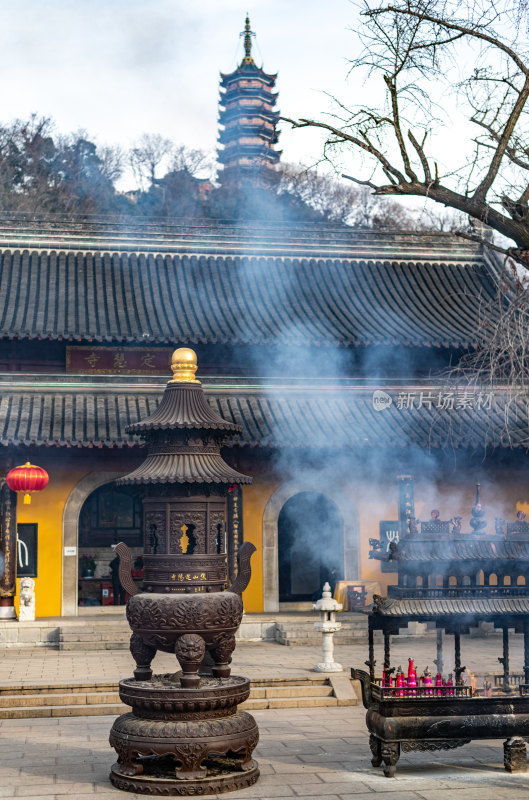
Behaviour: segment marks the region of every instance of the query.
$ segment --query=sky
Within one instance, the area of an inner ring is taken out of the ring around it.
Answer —
[[[347,102],[356,96],[358,87],[347,81],[347,59],[359,52],[356,38],[357,10],[349,0],[175,0],[0,0],[0,90],[2,123],[34,113],[54,118],[57,131],[63,133],[84,129],[99,144],[131,145],[142,133],[159,133],[180,144],[212,150],[216,147],[220,71],[231,72],[244,55],[240,33],[248,10],[255,35],[253,54],[267,72],[278,73],[279,109],[286,116],[322,116],[331,106],[327,91]],[[294,131],[283,123],[280,141],[284,162],[311,163],[321,155],[321,134],[316,131]]]

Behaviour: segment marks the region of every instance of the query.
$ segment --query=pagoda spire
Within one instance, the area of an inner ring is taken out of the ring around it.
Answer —
[[[249,14],[247,14],[245,21],[245,30],[239,35],[244,36],[244,42],[245,56],[243,60],[243,64],[253,64],[254,62],[253,58],[251,55],[252,41],[252,37],[255,37],[255,33],[251,30]]]

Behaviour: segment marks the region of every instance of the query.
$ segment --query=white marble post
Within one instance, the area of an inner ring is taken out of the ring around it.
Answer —
[[[322,661],[314,666],[314,670],[320,672],[342,672],[342,665],[334,661],[334,646],[333,637],[334,633],[341,629],[341,623],[336,621],[335,616],[335,611],[341,611],[343,606],[332,598],[329,583],[325,583],[323,589],[322,598],[312,605],[312,609],[320,612],[320,621],[315,623],[314,628],[322,633]]]

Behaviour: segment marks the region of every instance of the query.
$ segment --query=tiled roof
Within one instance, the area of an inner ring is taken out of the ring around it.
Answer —
[[[479,561],[513,560],[529,560],[529,541],[503,540],[496,538],[494,540],[485,538],[473,540],[470,533],[467,541],[457,540],[440,539],[434,542],[402,540],[398,547],[398,562],[421,562],[425,561],[442,562]]]
[[[146,459],[137,469],[118,480],[119,485],[132,485],[178,483],[217,483],[232,484],[251,483],[252,479],[231,468],[222,458],[219,454],[172,454],[168,455],[149,455]]]
[[[127,432],[142,435],[149,434],[155,431],[178,430],[203,430],[218,431],[236,434],[240,432],[240,427],[228,421],[215,412],[206,399],[202,386],[198,383],[171,382],[167,386],[159,404],[152,415],[140,419],[137,423],[132,423]]]
[[[529,611],[529,596],[510,596],[500,597],[474,596],[458,597],[437,597],[423,598],[419,597],[405,598],[385,598],[376,609],[376,613],[386,617],[433,617],[437,618],[445,616],[473,614],[485,616],[490,615],[527,615]]]
[[[0,337],[129,342],[275,343],[353,345],[474,346],[484,304],[494,298],[497,272],[493,259],[473,243],[464,243],[450,235],[388,234],[350,232],[342,229],[292,228],[245,229],[234,227],[138,226],[132,230],[93,225],[25,224],[10,227],[0,221]]]
[[[373,410],[372,391],[356,388],[346,381],[342,386],[300,385],[247,385],[243,380],[227,386],[220,380],[204,385],[211,408],[226,420],[243,428],[239,444],[273,447],[385,447],[394,448],[416,446],[473,448],[504,446],[527,447],[529,436],[525,403],[520,399],[519,427],[512,426],[507,437],[504,430],[504,409],[447,411],[397,408],[396,402],[380,413]],[[55,380],[45,376],[20,377],[5,375],[0,377],[0,442],[5,445],[18,443],[84,446],[120,446],[138,444],[138,437],[125,432],[126,427],[152,414],[161,400],[166,380],[124,378],[76,376],[58,376]]]

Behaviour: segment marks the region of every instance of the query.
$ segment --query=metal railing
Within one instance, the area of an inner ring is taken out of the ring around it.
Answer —
[[[451,686],[424,686],[410,687],[406,686],[402,687],[385,687],[381,686],[380,682],[376,681],[372,685],[372,690],[373,696],[380,700],[395,699],[415,700],[416,699],[432,699],[448,697],[467,698],[472,697],[474,693],[472,687],[467,685],[459,686],[455,685]]]

